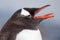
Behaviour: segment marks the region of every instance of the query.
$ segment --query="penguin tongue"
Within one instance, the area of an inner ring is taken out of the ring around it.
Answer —
[[[54,16],[51,15],[54,13],[47,13],[47,14],[40,16],[34,16],[34,18],[40,19],[41,18],[45,18],[46,19],[54,17]]]

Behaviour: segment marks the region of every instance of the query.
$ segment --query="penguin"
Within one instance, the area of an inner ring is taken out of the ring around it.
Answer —
[[[40,8],[23,8],[16,11],[5,24],[1,30],[0,33],[0,40],[42,40],[42,36],[38,25],[44,20],[50,18],[54,17],[53,16],[52,13],[48,13],[44,15],[40,16],[37,16],[35,15],[42,11],[46,8],[50,6],[51,5],[46,5]]]

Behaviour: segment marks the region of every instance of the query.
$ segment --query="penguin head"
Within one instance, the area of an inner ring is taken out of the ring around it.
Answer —
[[[53,13],[49,13],[42,16],[34,16],[37,14],[42,11],[46,8],[50,6],[51,5],[48,5],[44,6],[40,8],[23,8],[18,10],[13,14],[12,18],[15,24],[20,25],[20,24],[23,25],[21,24],[30,26],[33,25],[38,25],[42,20],[47,19],[53,17],[51,14]]]

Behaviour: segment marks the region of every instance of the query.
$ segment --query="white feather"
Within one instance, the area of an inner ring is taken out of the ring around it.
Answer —
[[[21,15],[27,16],[31,14],[27,11],[23,9],[22,8]]]
[[[26,29],[28,30],[25,29],[24,30],[18,33],[16,39],[17,40],[42,40],[41,34],[39,30],[30,30]]]

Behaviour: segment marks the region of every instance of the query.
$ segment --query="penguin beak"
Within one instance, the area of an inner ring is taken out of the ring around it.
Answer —
[[[47,5],[45,6],[44,6],[40,8],[37,9],[34,13],[33,19],[34,18],[38,18],[36,19],[44,18],[45,19],[54,17],[51,15],[54,13],[47,13],[41,16],[34,16],[45,9],[51,5]]]

